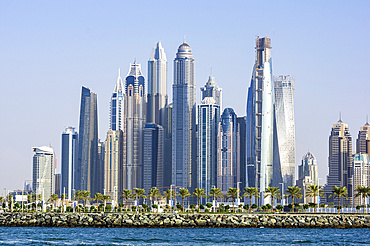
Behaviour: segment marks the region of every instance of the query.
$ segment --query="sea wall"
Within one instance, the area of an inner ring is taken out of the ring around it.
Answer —
[[[92,213],[88,214],[80,213],[0,213],[0,226],[16,227],[236,227],[257,228],[261,227],[276,228],[370,228],[370,215],[352,214],[286,214],[178,214],[148,213],[144,214],[118,213]]]

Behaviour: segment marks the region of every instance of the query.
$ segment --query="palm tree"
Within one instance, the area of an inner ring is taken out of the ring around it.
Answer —
[[[240,189],[236,188],[229,187],[228,189],[227,196],[232,199],[233,205],[233,213],[235,213],[235,206],[234,208],[235,199],[239,198],[239,190]]]
[[[250,201],[250,204],[249,209],[251,213],[252,205],[252,197],[256,197],[254,198],[260,197],[258,190],[258,188],[254,187],[246,187],[245,186],[244,191],[243,197],[249,197]]]
[[[368,198],[370,191],[370,187],[367,187],[359,185],[359,187],[358,185],[355,191],[356,192],[355,197],[359,197],[360,196],[363,200],[363,204],[364,208],[363,213],[365,213],[365,208],[366,206],[365,201],[367,196]]]
[[[57,194],[52,194],[48,200],[48,202],[54,203],[52,205],[52,207],[57,200],[58,202],[58,198],[59,199]]]
[[[106,209],[106,201],[110,201],[111,199],[110,195],[102,195],[102,200],[104,203],[104,213]]]
[[[345,186],[341,187],[334,186],[332,191],[333,195],[332,193],[329,197],[338,198],[338,212],[340,215],[340,197],[344,197],[344,198],[348,199],[347,193],[347,188]]]
[[[97,203],[98,212],[99,210],[99,201],[103,201],[103,195],[100,193],[96,193],[94,197],[94,201],[95,199]]]
[[[218,197],[222,195],[221,188],[211,188],[210,192],[209,197],[213,197],[216,202],[218,198]]]
[[[154,189],[152,188],[149,193],[149,196],[152,200],[153,198],[153,204],[155,200],[156,202],[156,198],[162,194],[160,193],[159,189],[154,188]],[[158,213],[158,210],[157,211]]]
[[[293,206],[292,205],[293,211],[294,213],[294,199],[297,198],[299,199],[302,198],[301,188],[300,188],[296,186],[297,187],[288,186],[288,188],[285,192],[285,197],[290,197],[292,198],[292,202]]]
[[[128,199],[130,199],[132,195],[132,191],[128,189],[124,189],[122,192],[122,196],[121,194],[120,199],[124,199],[125,203],[125,207],[127,210],[127,203]]]
[[[272,203],[272,210],[273,212],[274,204],[274,200],[275,198],[280,199],[281,199],[280,191],[279,187],[267,187],[265,191],[266,192],[266,196],[265,194],[264,198],[269,197],[271,197]]]
[[[91,194],[90,191],[84,191],[86,190],[82,191],[81,192],[81,199],[83,200],[84,206],[84,212],[86,209],[86,203],[87,199],[90,195]]]
[[[188,190],[189,189],[181,188],[180,187],[178,194],[178,196],[182,197],[182,203],[183,213],[184,211],[184,201],[185,197],[187,197],[191,196],[191,195]]]
[[[134,194],[136,198],[137,202],[137,211],[139,211],[139,199],[142,198],[146,198],[145,194],[144,196],[145,191],[144,189],[136,188],[134,190]]]
[[[206,193],[204,189],[196,188],[195,187],[195,191],[193,193],[193,197],[197,197],[198,199],[198,209],[200,209],[200,200],[202,197],[206,197]]]
[[[321,185],[317,186],[318,185],[309,185],[307,191],[306,197],[314,197],[314,203],[316,203],[318,207],[318,202],[316,202],[316,197],[317,195],[322,196],[324,196],[324,192]],[[316,212],[316,206],[315,208],[315,214]]]

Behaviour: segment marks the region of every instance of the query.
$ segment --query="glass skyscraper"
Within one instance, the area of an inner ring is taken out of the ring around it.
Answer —
[[[77,155],[78,139],[78,135],[74,127],[66,127],[66,128],[62,135],[62,139],[61,162],[61,187],[60,187],[62,195],[65,191],[66,199],[72,199],[72,189],[74,189],[74,168],[77,163]]]
[[[110,125],[109,129],[114,131],[119,130],[123,130],[123,114],[124,116],[123,108],[124,110],[123,103],[123,98],[124,88],[122,80],[120,76],[120,69],[119,69],[117,81],[114,89],[112,95],[110,105]]]
[[[90,191],[92,195],[98,192],[102,192],[96,181],[99,175],[103,174],[98,172],[99,167],[98,156],[98,126],[97,103],[97,95],[88,88],[82,86],[81,98],[80,113],[78,151],[78,161],[76,166],[75,164],[75,178],[74,185],[75,190],[85,190]]]
[[[247,105],[246,109],[247,117],[246,135],[248,179],[248,186],[253,187],[257,187],[262,194],[259,204],[263,205],[265,202],[263,198],[263,194],[266,188],[271,186],[273,171],[273,121],[274,117],[273,102],[272,60],[271,57],[271,39],[267,37],[261,38],[257,36],[256,43],[256,57],[252,75],[251,83],[248,92]]]
[[[217,188],[221,188],[221,190],[225,195],[230,187],[236,188],[238,180],[237,173],[238,172],[237,167],[237,116],[232,108],[225,108],[221,117],[221,121],[218,126],[217,149]]]
[[[273,186],[277,186],[282,183],[285,190],[288,186],[295,186],[295,132],[294,109],[294,98],[295,78],[289,75],[287,76],[274,76],[275,114],[275,125],[276,132],[274,145],[274,149],[278,151],[278,153],[273,156],[279,160],[274,160],[274,182]],[[275,173],[280,174],[278,178]]]
[[[135,60],[134,64],[130,64],[130,70],[126,77],[125,82],[124,105],[125,109],[124,110],[124,156],[125,158],[123,164],[122,177],[123,177],[122,181],[123,189],[128,189],[132,190],[135,188],[143,188],[143,132],[146,115],[145,79],[141,71],[141,65],[136,63]]]
[[[33,179],[32,183],[33,189],[33,193],[43,195],[43,201],[47,201],[54,192],[54,185],[55,161],[55,157],[53,148],[44,146],[40,147],[33,147],[32,150],[35,153],[33,157]]]
[[[209,76],[209,78],[205,86],[200,88],[201,92],[201,100],[205,99],[207,97],[211,97],[215,100],[215,104],[220,106],[221,110],[222,108],[222,89],[218,87],[217,83],[215,82],[215,78],[211,76]]]
[[[197,179],[197,188],[204,189],[207,194],[209,194],[210,190],[213,186],[217,186],[217,135],[218,125],[220,121],[220,105],[216,104],[216,103],[213,97],[205,97],[202,101],[200,105],[198,105],[198,141],[197,148],[198,146]]]
[[[174,63],[173,103],[172,118],[172,184],[176,186],[188,188],[192,192],[197,184],[196,173],[196,159],[197,155],[196,142],[196,97],[195,74],[195,61],[190,46],[185,42],[179,46]]]

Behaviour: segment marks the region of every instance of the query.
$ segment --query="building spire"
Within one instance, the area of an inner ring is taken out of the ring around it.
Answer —
[[[186,43],[186,36],[184,34],[184,42],[182,43]]]
[[[118,72],[118,77],[120,77],[120,66]]]
[[[339,119],[338,123],[343,123],[341,117],[341,110],[339,113]]]

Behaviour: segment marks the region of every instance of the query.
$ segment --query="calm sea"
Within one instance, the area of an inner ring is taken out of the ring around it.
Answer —
[[[189,228],[185,229],[173,228],[157,228],[153,229],[149,228],[28,228],[0,227],[0,245],[188,245],[228,245],[232,244],[247,245],[370,245],[370,230],[366,229],[275,229],[261,228],[255,229],[233,228]]]

